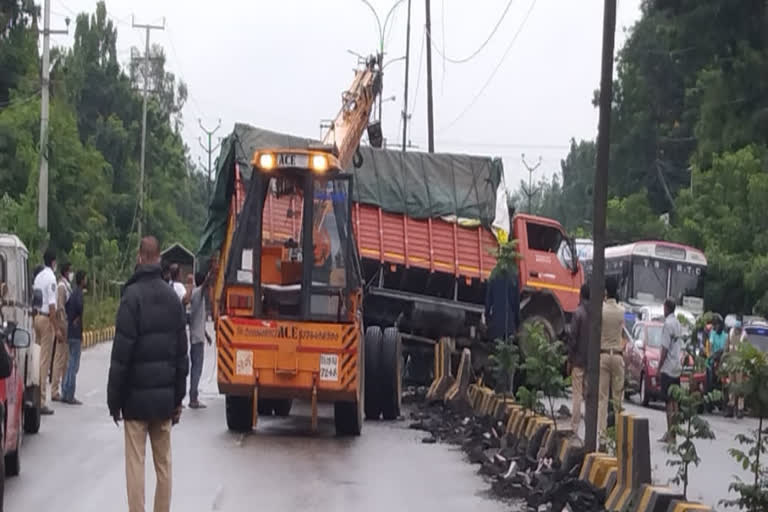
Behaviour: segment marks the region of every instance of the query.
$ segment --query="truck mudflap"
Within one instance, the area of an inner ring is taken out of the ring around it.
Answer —
[[[337,323],[276,321],[223,316],[217,322],[218,382],[220,393],[236,395],[249,395],[256,387],[261,398],[312,398],[314,394],[319,401],[354,401],[358,399],[358,381],[362,367],[359,351],[361,332],[359,323]]]

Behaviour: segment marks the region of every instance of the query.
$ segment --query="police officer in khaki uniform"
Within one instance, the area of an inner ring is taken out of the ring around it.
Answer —
[[[625,371],[623,355],[623,343],[622,332],[624,325],[624,308],[617,303],[618,295],[618,283],[616,277],[610,276],[606,279],[606,297],[602,309],[602,322],[600,352],[599,399],[598,424],[598,435],[606,432],[609,398],[612,399],[615,411],[620,412],[623,400]]]
[[[51,381],[51,399],[54,401],[61,401],[61,388],[68,361],[69,352],[68,349],[67,336],[68,322],[66,310],[66,305],[72,292],[71,284],[73,276],[71,270],[71,266],[68,262],[61,265],[61,275],[57,287],[56,332],[54,347],[53,368]]]
[[[55,329],[57,298],[57,284],[55,275],[56,261],[56,255],[54,249],[48,248],[44,254],[44,267],[36,276],[33,285],[33,289],[42,295],[42,305],[35,318],[34,325],[36,341],[40,346],[41,351],[40,364],[40,373],[41,413],[45,415],[52,415],[54,411],[47,406],[48,391],[47,387],[53,352]]]

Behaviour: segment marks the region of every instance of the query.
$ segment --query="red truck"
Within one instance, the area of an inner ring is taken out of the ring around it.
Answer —
[[[457,347],[468,346],[474,349],[483,338],[481,329],[488,278],[495,264],[494,250],[499,244],[490,228],[499,209],[495,207],[502,173],[500,161],[489,158],[400,152],[360,147],[356,167],[350,171],[353,182],[352,225],[356,236],[357,260],[366,283],[363,312],[365,326],[397,327],[409,361],[406,372],[422,381],[430,377],[434,342],[442,337],[454,338]],[[577,308],[583,275],[574,244],[556,220],[518,213],[508,221],[522,257],[519,267],[521,321],[542,323],[552,340],[562,335],[572,312]],[[237,124],[234,133],[223,143],[213,201],[198,256],[203,269],[225,242],[226,218],[231,207],[238,213],[244,202],[253,152],[262,147],[308,147],[312,141]],[[301,207],[289,198],[268,190],[264,202],[263,240],[281,243],[299,239]],[[474,217],[477,222],[463,222]]]

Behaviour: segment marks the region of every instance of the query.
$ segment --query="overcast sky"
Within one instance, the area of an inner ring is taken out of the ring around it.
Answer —
[[[184,110],[184,137],[196,160],[205,154],[198,145],[198,117],[211,129],[222,119],[216,136],[229,134],[236,121],[301,136],[320,137],[320,120],[334,117],[340,106],[340,94],[352,80],[356,59],[347,49],[365,55],[376,51],[380,35],[374,15],[362,0],[221,0],[215,2],[196,0],[106,0],[107,11],[117,25],[119,61],[127,63],[132,45],[143,49],[145,32],[131,27],[132,14],[138,23],[161,24],[165,17],[165,31],[151,31],[151,41],[165,47],[168,60],[167,68],[187,83],[190,97]],[[432,0],[433,80],[436,150],[503,157],[508,187],[514,189],[526,172],[521,161],[522,152],[533,165],[541,155],[542,163],[536,175],[549,175],[559,169],[559,162],[567,153],[570,138],[594,138],[598,111],[590,104],[599,80],[603,0],[514,0],[499,28],[484,50],[466,64],[446,62],[439,54],[459,60],[473,53],[488,37],[510,0]],[[410,84],[409,89],[409,140],[426,152],[426,54],[423,50],[425,0],[412,0]],[[396,61],[385,68],[384,96],[397,98],[384,103],[383,133],[391,144],[401,144],[402,128],[404,61]],[[385,62],[405,55],[407,0],[396,6],[385,32]],[[64,18],[76,12],[95,10],[96,0],[51,0],[52,28],[63,28]],[[618,0],[617,49],[624,43],[624,31],[638,19],[640,0]],[[396,0],[371,0],[382,22]],[[71,36],[54,36],[53,44],[71,46]]]

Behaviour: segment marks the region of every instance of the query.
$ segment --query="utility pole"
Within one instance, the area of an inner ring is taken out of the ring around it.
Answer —
[[[132,15],[132,27],[146,30],[145,37],[145,52],[143,60],[143,75],[144,79],[143,90],[142,121],[141,147],[140,164],[139,195],[139,203],[137,223],[138,227],[138,236],[140,242],[143,234],[144,198],[145,164],[146,142],[147,108],[148,88],[150,69],[149,65],[150,55],[150,30],[164,30],[165,20],[163,17],[163,25],[136,24]]]
[[[404,105],[402,114],[403,122],[402,151],[405,152],[407,145],[408,113],[409,62],[410,52],[410,39],[411,17],[411,0],[408,0],[407,9],[406,47],[405,62],[404,93]]]
[[[532,178],[533,172],[538,169],[542,162],[542,158],[540,155],[537,162],[532,168],[525,160],[525,155],[524,153],[521,155],[523,164],[526,168],[529,174],[528,186],[527,190],[524,190],[526,196],[528,201],[528,213],[532,213],[532,198],[537,191],[533,189]]]
[[[599,105],[599,129],[597,147],[596,168],[593,189],[593,234],[594,248],[589,313],[591,327],[588,351],[587,366],[585,432],[585,446],[587,452],[595,451],[597,447],[598,390],[599,384],[601,322],[596,320],[601,318],[604,291],[606,220],[607,198],[607,186],[609,166],[610,131],[614,51],[616,16],[616,0],[604,0],[604,9],[601,78]]]
[[[67,26],[67,30],[50,30],[50,0],[45,0],[43,19],[44,24],[42,32],[43,40],[41,85],[41,112],[40,135],[40,154],[38,192],[38,227],[47,231],[48,207],[48,133],[50,90],[50,34],[68,34],[68,28],[70,21],[68,17],[64,20]]]
[[[428,128],[428,153],[434,153],[434,130],[433,107],[432,67],[431,38],[431,25],[430,0],[425,0],[426,8],[426,37],[427,83],[427,106]]]
[[[208,154],[207,181],[207,196],[208,202],[210,202],[212,175],[212,154],[219,148],[220,144],[219,142],[215,147],[212,147],[212,135],[220,128],[221,120],[219,119],[216,126],[213,130],[207,130],[203,125],[201,119],[198,119],[199,125],[201,129],[207,136],[207,148],[203,143],[201,138],[199,136],[198,141],[203,150]]]

